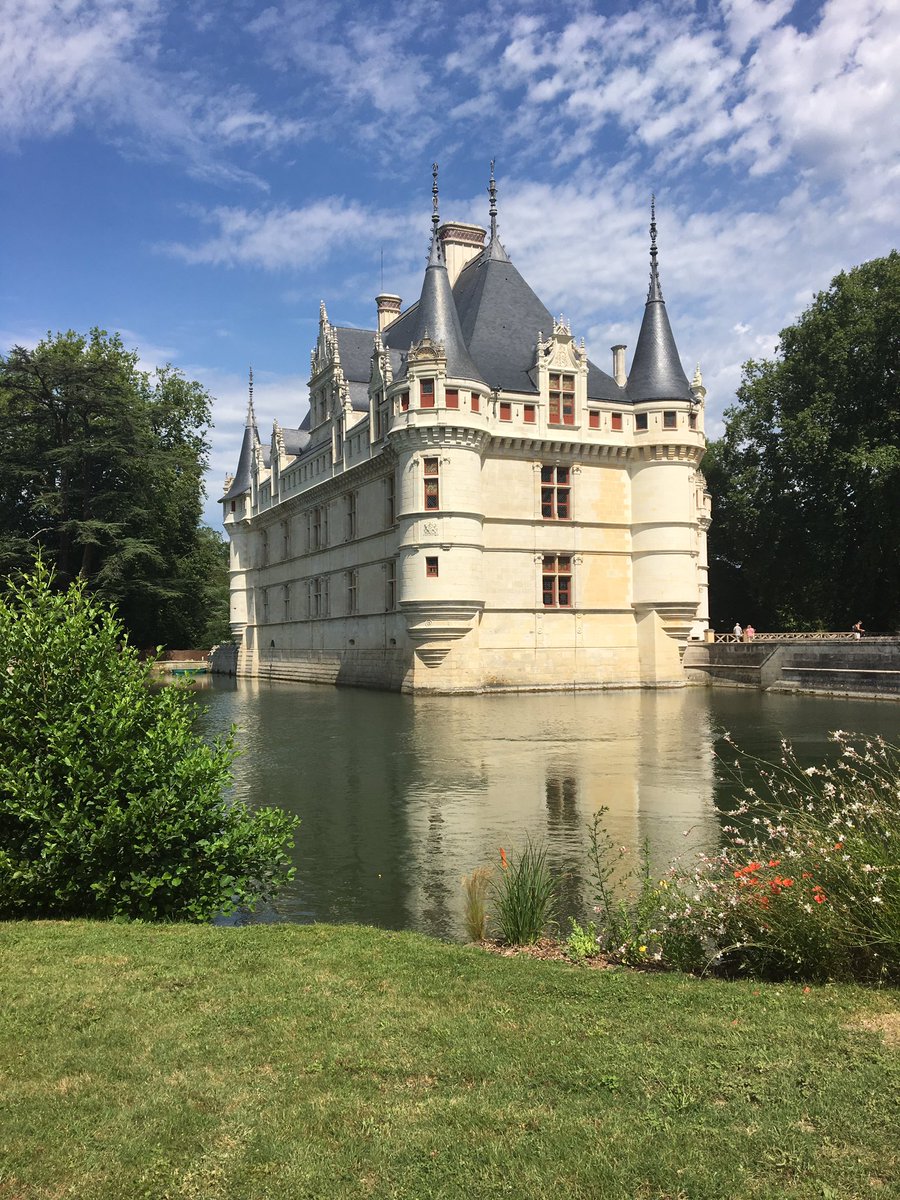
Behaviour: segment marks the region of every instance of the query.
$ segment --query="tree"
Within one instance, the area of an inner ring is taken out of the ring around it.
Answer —
[[[50,336],[33,350],[16,346],[0,363],[0,458],[4,465],[0,486],[0,570],[27,566],[39,547],[52,556],[61,585],[83,577],[96,594],[115,604],[132,637],[142,645],[192,642],[206,623],[196,612],[198,597],[208,581],[196,573],[210,564],[209,536],[200,530],[202,475],[208,458],[205,432],[210,420],[210,397],[205,389],[168,365],[151,376],[138,369],[136,352],[126,350],[118,336],[94,328],[87,338],[72,332]]]
[[[202,921],[271,898],[292,876],[286,849],[297,821],[278,809],[250,810],[241,800],[224,796],[234,752],[231,734],[209,745],[193,732],[192,696],[181,688],[151,688],[150,667],[126,641],[124,629],[110,609],[88,593],[83,577],[61,592],[50,571],[39,559],[32,573],[0,596],[0,918],[88,917]]]
[[[781,332],[777,359],[746,362],[737,405],[725,411],[725,436],[711,444],[703,466],[714,498],[714,521],[710,533],[710,588],[714,623],[723,627],[741,615],[764,627],[848,629],[859,618],[872,630],[895,631],[900,625],[900,254],[894,252],[838,275],[794,324]]]

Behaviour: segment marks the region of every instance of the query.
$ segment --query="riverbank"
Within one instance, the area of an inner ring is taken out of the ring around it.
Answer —
[[[296,1200],[301,1197],[610,1197],[718,1199],[740,1195],[800,1197],[889,1195],[900,1170],[895,1131],[900,996],[895,992],[725,982],[674,975],[582,970],[568,965],[494,956],[414,935],[350,926],[140,926],[74,922],[0,924],[0,1055],[4,1100],[0,1121],[0,1196],[25,1200],[66,1195],[102,1200],[196,1197],[200,1200]]]

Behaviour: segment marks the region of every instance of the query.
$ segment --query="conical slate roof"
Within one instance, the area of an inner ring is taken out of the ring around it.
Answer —
[[[627,395],[633,403],[655,400],[692,400],[692,393],[677,351],[660,286],[657,262],[655,204],[651,210],[651,276],[647,302],[627,384]]]
[[[427,334],[432,341],[441,343],[445,352],[447,377],[454,380],[466,380],[482,384],[486,382],[473,361],[467,348],[447,270],[435,236],[425,274],[421,295],[416,309],[415,320],[411,327],[407,346],[401,347],[396,340],[399,329],[386,330],[385,339],[389,347],[404,349],[418,344]]]
[[[234,477],[228,490],[221,498],[222,502],[229,501],[250,491],[251,483],[251,468],[254,451],[260,440],[256,423],[252,397],[252,373],[251,376],[251,392],[242,444],[238,464]]]

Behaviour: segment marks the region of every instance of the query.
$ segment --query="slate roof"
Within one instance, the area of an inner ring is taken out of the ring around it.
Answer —
[[[435,239],[426,270],[420,298],[413,319],[406,324],[402,315],[385,334],[388,346],[402,350],[419,343],[427,335],[435,342],[441,343],[446,357],[447,377],[482,383],[487,382],[471,357],[461,326],[453,289],[450,284],[448,272]],[[409,335],[410,341],[405,347],[398,343],[398,325],[403,336]],[[405,372],[405,363],[398,372],[401,377]]]
[[[348,382],[361,382],[367,385],[370,379],[371,361],[374,348],[375,331],[345,327],[333,327],[337,340],[341,364],[345,378]]]
[[[534,364],[537,333],[550,336],[554,327],[554,318],[510,261],[499,242],[493,242],[462,270],[453,289],[463,333],[472,356],[489,387],[517,392],[536,393],[538,389]],[[626,395],[613,378],[589,361],[588,378],[588,398],[626,401]]]
[[[297,456],[301,454],[310,441],[310,435],[308,431],[301,428],[282,428],[282,432],[286,453],[293,456]]]
[[[251,467],[255,446],[260,442],[254,415],[250,410],[245,427],[238,463],[234,477],[230,486],[221,498],[222,502],[229,501],[250,491],[251,483]]]

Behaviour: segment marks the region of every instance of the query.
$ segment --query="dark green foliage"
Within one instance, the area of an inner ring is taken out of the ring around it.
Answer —
[[[296,821],[277,809],[250,811],[242,802],[223,798],[234,753],[231,735],[209,746],[193,732],[191,695],[178,689],[150,687],[151,664],[141,662],[114,613],[89,595],[82,579],[63,592],[54,587],[51,573],[39,560],[32,575],[11,586],[0,602],[0,918],[80,916],[202,921],[271,897],[292,875],[285,850]]]
[[[82,577],[96,594],[115,605],[136,644],[190,646],[205,640],[211,613],[220,611],[228,586],[207,532],[200,526],[203,471],[207,460],[205,431],[210,419],[210,397],[204,388],[167,366],[151,376],[138,369],[136,352],[126,350],[118,336],[94,329],[88,338],[71,332],[49,336],[33,350],[15,346],[0,364],[0,569],[27,568],[37,548],[53,559],[61,586]]]
[[[503,938],[508,944],[527,945],[537,942],[545,931],[554,913],[558,888],[547,863],[546,849],[536,846],[529,840],[521,854],[511,856],[508,861],[501,855],[503,869],[492,890],[496,920]]]
[[[777,360],[746,363],[736,406],[726,411],[726,434],[712,445],[703,466],[714,498],[714,522],[710,532],[710,592],[715,626],[726,629],[737,617],[764,629],[816,628],[847,629],[859,618],[870,631],[894,632],[900,625],[900,362],[900,254],[895,252],[836,276],[829,291],[820,293],[796,324],[782,331]]]

